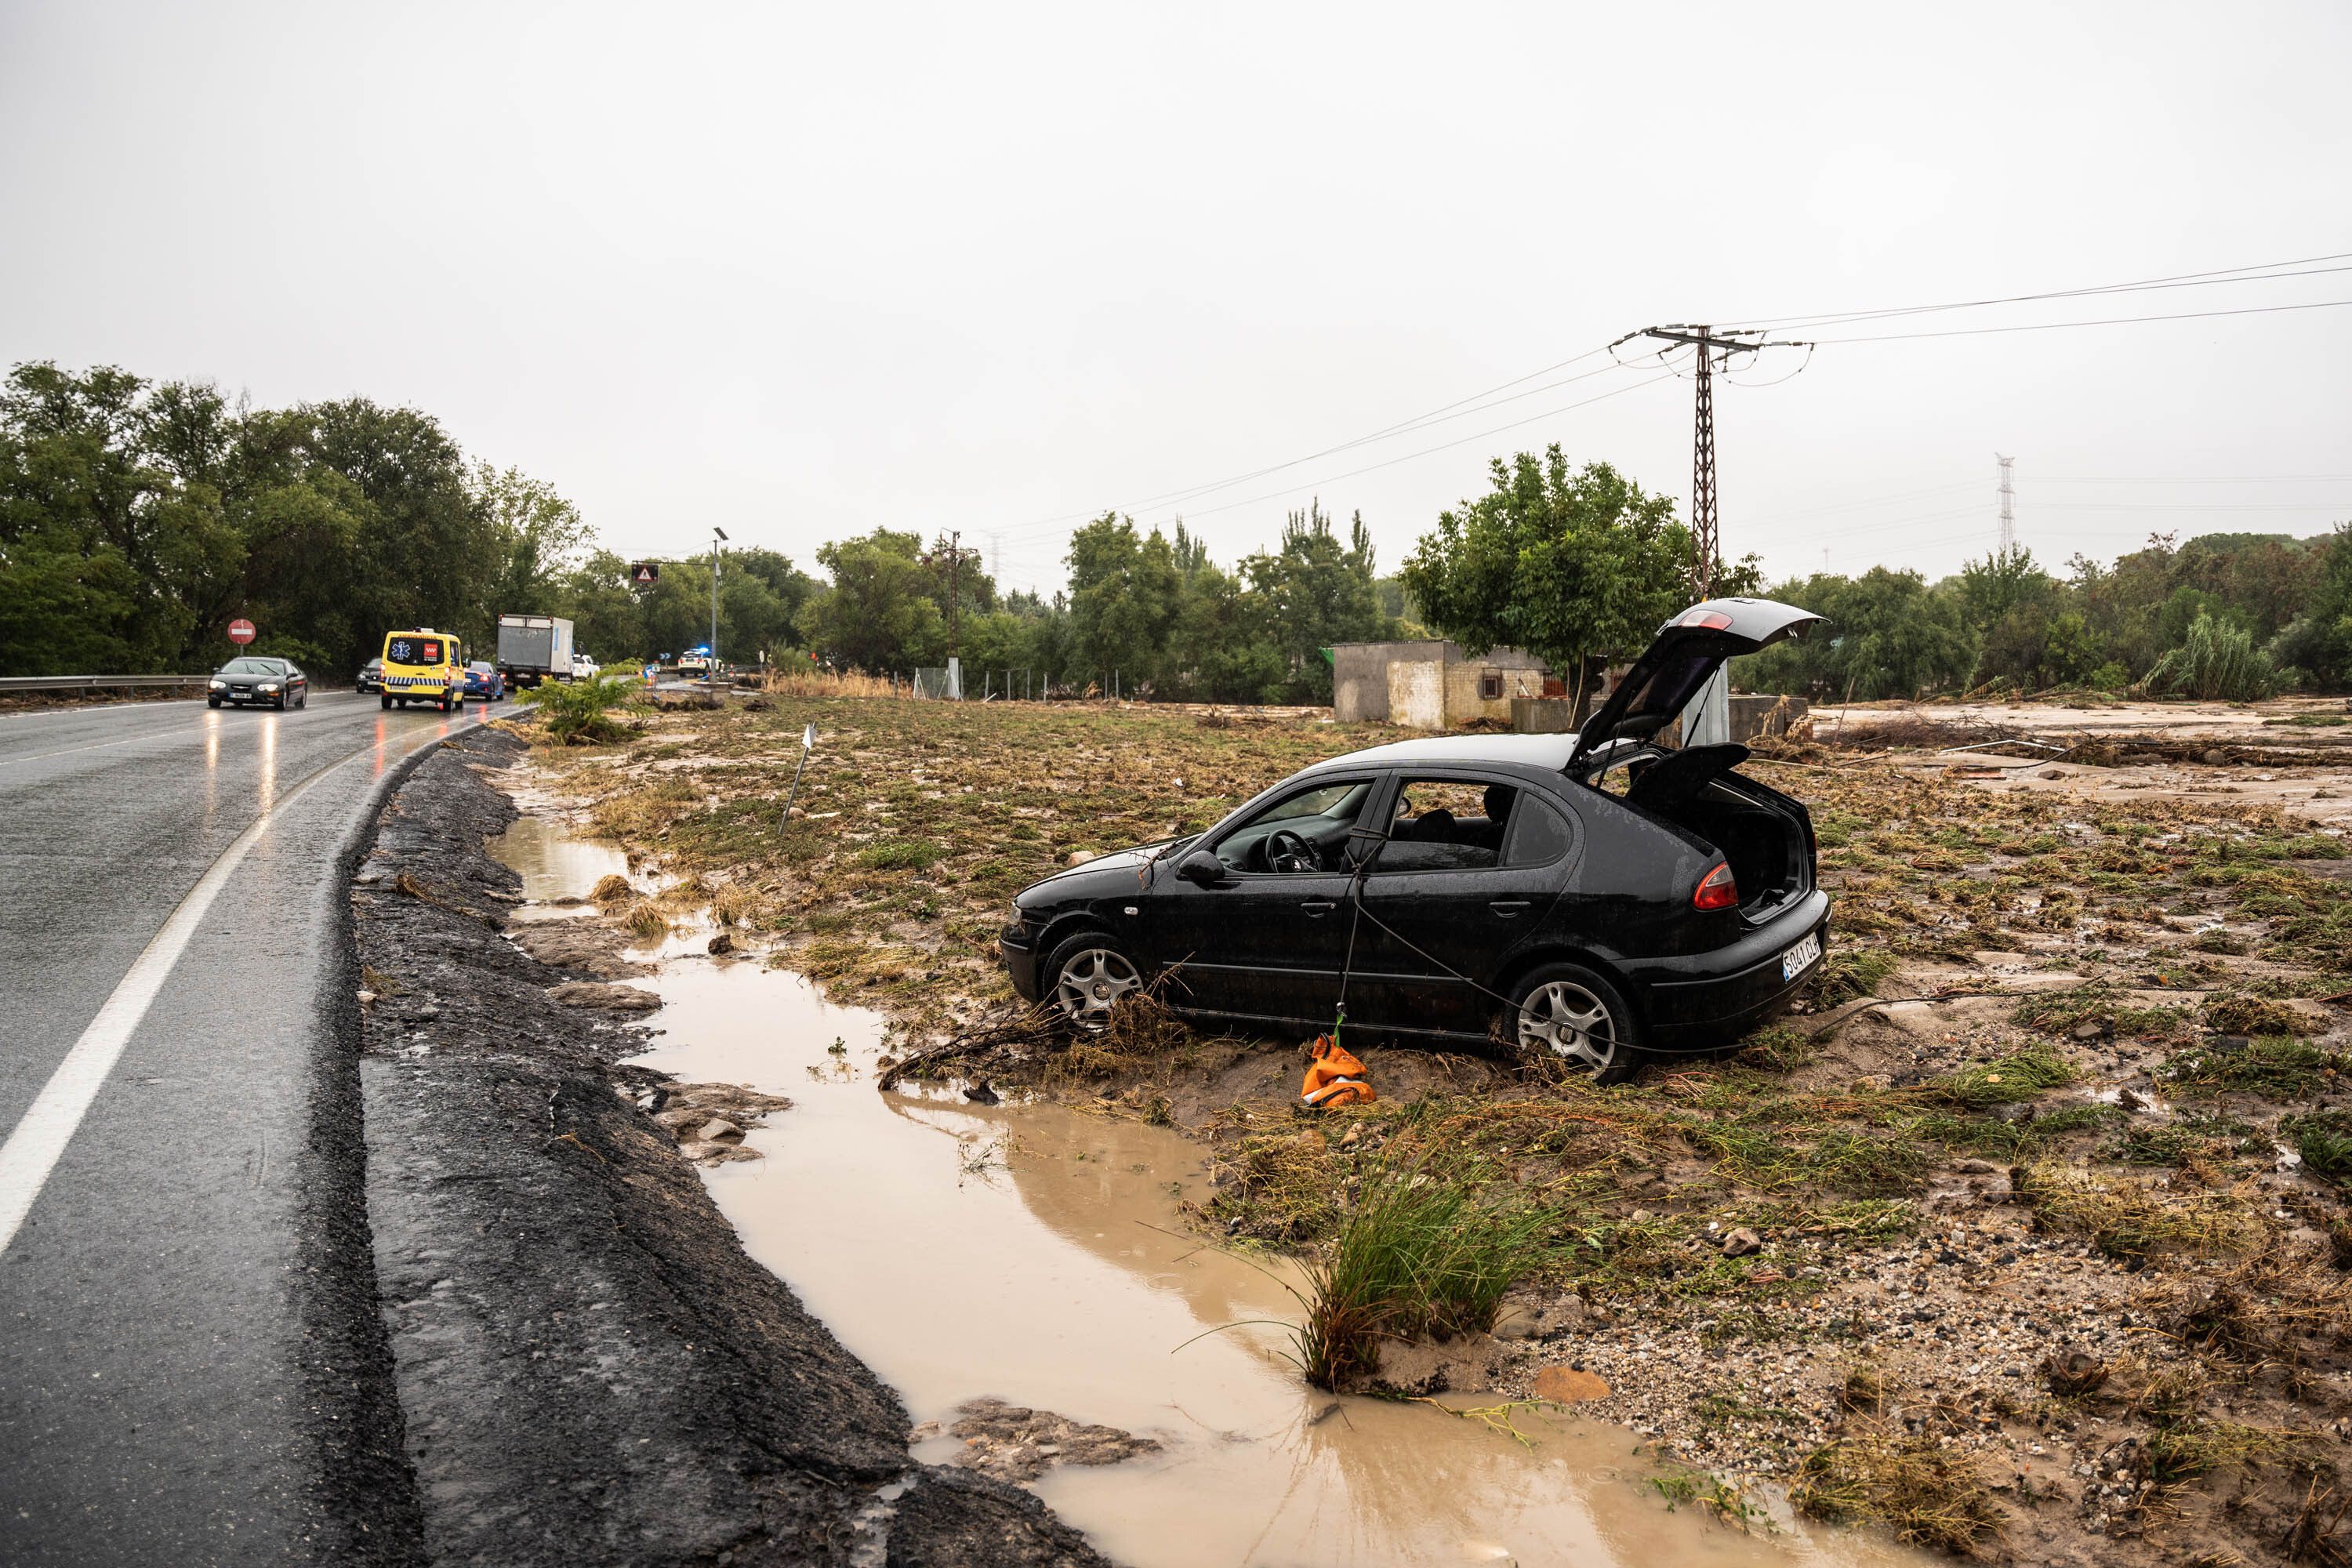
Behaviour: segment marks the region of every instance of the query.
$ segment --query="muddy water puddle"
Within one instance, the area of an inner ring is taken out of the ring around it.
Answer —
[[[1280,1258],[1243,1259],[1185,1230],[1179,1205],[1208,1195],[1202,1152],[1175,1132],[1054,1104],[973,1104],[954,1089],[877,1092],[875,1063],[884,1046],[881,1015],[830,1003],[805,977],[749,961],[713,961],[688,935],[660,944],[661,972],[641,982],[662,996],[657,1047],[638,1060],[686,1081],[735,1083],[793,1100],[750,1131],[745,1145],[762,1158],[705,1168],[708,1187],[753,1257],[778,1274],[852,1351],[900,1392],[920,1433],[944,1430],[968,1402],[987,1396],[1156,1439],[1160,1449],[1108,1466],[1050,1468],[1030,1488],[1111,1558],[1143,1568],[1201,1564],[1910,1563],[1918,1560],[1872,1541],[1829,1532],[1751,1539],[1689,1510],[1669,1511],[1645,1481],[1657,1469],[1624,1429],[1522,1409],[1510,1414],[1520,1437],[1429,1405],[1333,1397],[1306,1387],[1286,1357],[1295,1272]],[[918,1437],[918,1458],[951,1462],[964,1445],[947,1434]],[[591,881],[610,867],[581,861],[566,874]],[[1497,1396],[1467,1396],[1449,1405],[1494,1405]],[[576,879],[543,894],[577,896]]]
[[[487,852],[522,878],[525,904],[517,911],[520,920],[578,918],[596,914],[594,908],[583,902],[561,904],[552,901],[564,899],[583,900],[605,875],[631,876],[626,855],[616,847],[573,836],[563,824],[549,817],[525,815],[517,818],[507,832],[488,840]]]

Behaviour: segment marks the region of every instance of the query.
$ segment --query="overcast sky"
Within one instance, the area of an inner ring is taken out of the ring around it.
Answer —
[[[1071,523],[1107,507],[1193,523],[1226,563],[1269,542],[1309,494],[1370,524],[1390,569],[1444,507],[1483,489],[1486,458],[1554,440],[1688,503],[1692,386],[1587,359],[1497,395],[1603,374],[1169,505],[1151,498],[1307,456],[1558,363],[1651,322],[1751,319],[2060,289],[2352,251],[2352,118],[2343,111],[2352,15],[2343,5],[1293,6],[207,5],[0,0],[0,356],[211,380],[269,405],[359,394],[433,412],[470,452],[550,479],[625,553],[694,550],[713,523],[805,561],[820,542],[878,526],[948,530],[1001,555],[1007,586],[1055,586]],[[2132,547],[2152,530],[2316,531],[2352,514],[2352,308],[2052,331],[1822,345],[1793,380],[1717,390],[1721,509],[1727,552],[1760,551],[1774,573],[1886,563],[1943,574],[1994,539],[1995,450],[2017,455],[2020,537],[2048,563]],[[2347,272],[1813,329],[1815,338],[2352,299]],[[1806,357],[1778,350],[1736,379],[1769,382]]]

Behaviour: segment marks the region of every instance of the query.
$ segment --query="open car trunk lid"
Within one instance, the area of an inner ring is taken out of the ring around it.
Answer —
[[[1665,625],[1580,733],[1567,770],[1572,772],[1597,748],[1613,739],[1649,740],[1674,720],[1728,658],[1759,650],[1790,636],[1801,636],[1822,618],[1813,613],[1771,600],[1726,596],[1695,604]]]

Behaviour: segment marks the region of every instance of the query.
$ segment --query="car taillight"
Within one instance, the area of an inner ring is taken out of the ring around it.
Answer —
[[[1732,616],[1723,612],[1695,609],[1683,616],[1677,624],[1685,626],[1706,629],[1724,629],[1732,626]]]
[[[1739,899],[1733,873],[1727,863],[1719,863],[1702,878],[1694,894],[1693,907],[1702,911],[1736,907]]]

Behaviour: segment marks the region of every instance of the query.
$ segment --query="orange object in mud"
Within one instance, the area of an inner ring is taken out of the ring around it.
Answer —
[[[1320,1036],[1310,1045],[1311,1060],[1303,1079],[1301,1101],[1308,1109],[1326,1110],[1343,1105],[1372,1102],[1378,1099],[1361,1062],[1329,1036]]]

